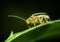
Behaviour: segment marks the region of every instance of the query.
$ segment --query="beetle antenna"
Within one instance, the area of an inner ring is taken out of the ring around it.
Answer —
[[[26,22],[26,20],[18,16],[14,15],[8,15],[8,17],[15,17],[20,19]]]
[[[8,17],[14,17],[22,20],[26,22],[26,20],[21,17],[14,15],[8,15]],[[29,28],[31,27],[27,24],[27,25]]]

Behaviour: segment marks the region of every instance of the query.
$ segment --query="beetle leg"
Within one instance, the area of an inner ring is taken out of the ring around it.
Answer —
[[[34,28],[36,26],[35,22],[34,24]]]
[[[45,17],[45,21],[48,22],[48,21]]]

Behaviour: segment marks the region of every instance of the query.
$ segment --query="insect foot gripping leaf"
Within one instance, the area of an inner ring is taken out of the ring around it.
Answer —
[[[49,42],[48,40],[54,40],[55,41],[57,38],[60,38],[60,20],[51,21],[43,24],[37,25],[37,27],[33,27],[23,31],[24,31],[13,34],[13,36],[10,37],[8,37],[8,39],[5,42],[35,42],[38,41],[41,42],[42,41],[43,42],[44,41],[45,42],[46,41],[46,42]],[[55,38],[56,38],[56,39]],[[54,40],[55,39],[55,40]]]

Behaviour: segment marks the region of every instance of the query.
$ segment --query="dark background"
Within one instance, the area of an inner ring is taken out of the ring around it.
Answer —
[[[1,38],[0,36],[0,41],[4,41],[10,34],[11,30],[15,31],[14,32],[14,33],[24,30],[28,28],[25,22],[22,20],[15,18],[8,18],[7,15],[16,15],[21,17],[25,19],[29,17],[31,14],[39,12],[47,12],[49,16],[50,16],[52,21],[55,20],[60,19],[60,15],[58,14],[60,14],[59,9],[59,4],[58,6],[59,2],[58,4],[56,0],[56,2],[54,1],[45,1],[47,0],[43,1],[45,0],[40,1],[36,0],[29,0],[31,1],[27,0],[29,1],[23,0],[21,1],[1,1],[1,8],[2,6],[1,10],[2,8],[1,12],[2,10],[1,14],[2,13],[0,17],[1,19],[1,25],[0,30],[0,34]]]

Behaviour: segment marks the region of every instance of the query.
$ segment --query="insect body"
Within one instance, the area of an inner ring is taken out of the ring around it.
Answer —
[[[32,25],[36,26],[34,25],[44,23],[49,21],[50,19],[49,15],[46,14],[48,13],[42,12],[38,13],[35,13],[33,14],[28,18],[26,20],[18,16],[12,15],[8,15],[8,17],[15,17],[20,19],[26,22],[28,26],[29,24]]]
[[[33,14],[26,20],[27,24],[33,24],[35,27],[35,24],[39,24],[44,23],[49,21],[50,19],[49,15],[47,15],[47,13],[42,12],[40,13],[35,13]]]

